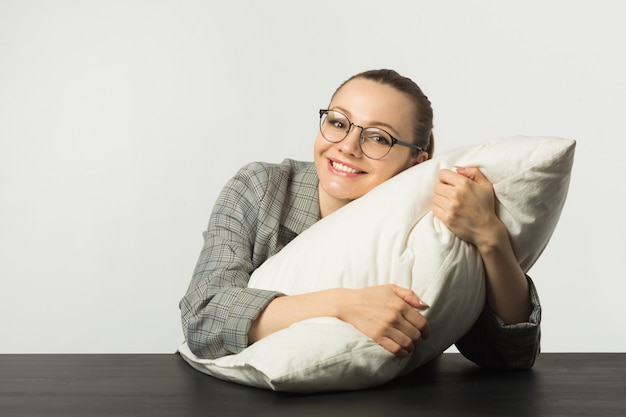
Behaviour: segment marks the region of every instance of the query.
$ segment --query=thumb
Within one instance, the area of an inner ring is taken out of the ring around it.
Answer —
[[[456,171],[460,174],[473,181],[479,184],[491,184],[491,183],[478,167],[466,167],[456,166]]]

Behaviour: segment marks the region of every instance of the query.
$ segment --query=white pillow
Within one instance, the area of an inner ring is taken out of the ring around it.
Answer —
[[[197,358],[184,343],[178,351],[196,369],[216,377],[248,385],[282,391],[307,392],[356,389],[377,385],[410,371],[440,354],[467,332],[479,315],[485,303],[484,273],[481,259],[475,248],[454,235],[433,216],[431,200],[440,169],[458,166],[478,166],[494,185],[498,215],[509,231],[516,254],[524,271],[528,271],[545,248],[556,225],[566,198],[576,141],[558,138],[517,136],[486,142],[480,145],[446,152],[433,159],[405,171],[312,226],[253,273],[249,287],[277,290],[289,295],[336,287],[358,288],[377,284],[392,283],[413,289],[431,307],[424,312],[431,328],[431,337],[420,344],[410,357],[400,360],[349,324],[333,318],[323,317],[302,321],[262,339],[238,354],[212,360]]]

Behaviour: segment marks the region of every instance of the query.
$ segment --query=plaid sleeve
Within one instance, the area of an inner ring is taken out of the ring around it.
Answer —
[[[258,254],[271,252],[269,248],[261,248],[257,236],[260,230],[272,229],[271,222],[278,223],[280,213],[264,212],[262,203],[272,179],[270,173],[257,164],[242,168],[227,184],[218,197],[210,219],[208,229],[204,233],[204,244],[194,271],[188,291],[179,304],[185,338],[191,350],[201,358],[215,358],[242,351],[247,345],[247,333],[252,322],[271,300],[280,295],[276,292],[247,288],[250,275],[264,259]]]
[[[540,334],[541,308],[539,298],[535,287],[531,279],[528,277],[530,296],[533,309],[528,322],[510,325],[506,325],[486,304],[481,315],[470,331],[457,342],[456,346],[465,357],[482,367],[500,369],[527,369],[531,368],[540,352]]]

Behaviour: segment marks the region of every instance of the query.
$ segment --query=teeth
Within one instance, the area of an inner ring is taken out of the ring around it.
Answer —
[[[349,167],[337,162],[332,162],[332,164],[333,168],[339,171],[356,174],[362,172]]]

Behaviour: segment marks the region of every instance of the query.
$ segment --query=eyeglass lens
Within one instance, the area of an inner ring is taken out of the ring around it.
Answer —
[[[373,159],[379,159],[385,156],[390,150],[393,143],[391,136],[382,129],[370,127],[368,128],[362,128],[354,126],[361,129],[360,142],[359,140],[361,150],[365,155]],[[346,138],[351,128],[352,124],[348,118],[343,113],[336,111],[330,110],[323,113],[320,122],[320,130],[324,138],[330,142],[337,143]]]

